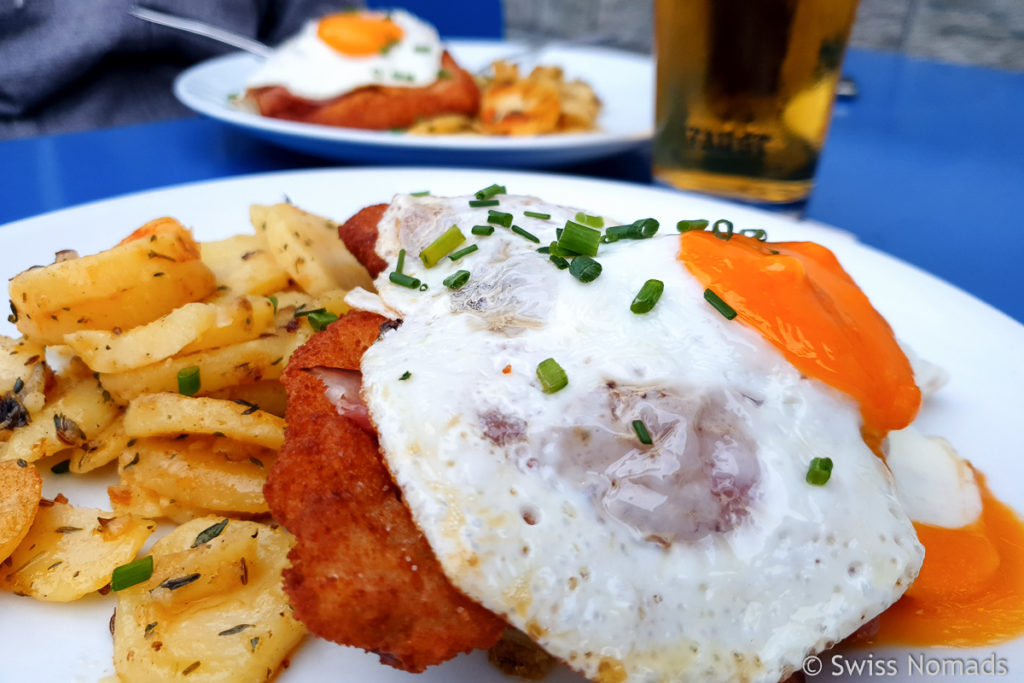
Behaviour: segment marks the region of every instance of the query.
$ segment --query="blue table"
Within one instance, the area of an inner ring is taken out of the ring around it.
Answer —
[[[1024,323],[1024,299],[1017,291],[1024,282],[1018,266],[1024,259],[1024,240],[1020,235],[1024,190],[1024,73],[948,65],[855,49],[848,55],[845,72],[860,83],[861,97],[837,105],[815,192],[807,208],[808,217],[849,230],[866,243],[928,270]],[[178,183],[274,170],[328,166],[329,162],[270,146],[210,120],[186,119],[67,135],[0,142],[0,223],[96,199]],[[558,171],[651,183],[647,153],[643,150]]]

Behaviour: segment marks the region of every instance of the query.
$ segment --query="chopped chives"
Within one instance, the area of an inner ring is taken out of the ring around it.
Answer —
[[[656,233],[660,226],[659,222],[655,219],[651,218],[644,218],[627,225],[613,226],[607,228],[602,239],[603,244],[617,241],[621,239],[646,239],[652,237]]]
[[[564,270],[570,267],[569,261],[562,257],[554,254],[549,255],[549,260],[557,267],[561,270]]]
[[[184,395],[192,396],[198,392],[201,386],[200,369],[198,366],[189,366],[179,370],[177,374],[177,378],[178,392]]]
[[[339,316],[325,310],[311,311],[306,317],[312,329],[318,332],[325,330],[327,326],[339,319]]]
[[[490,199],[486,199],[484,200],[469,200],[469,206],[475,208],[480,207],[497,206],[500,204],[500,200]]]
[[[429,285],[428,284],[424,282],[418,287],[418,291],[423,292],[428,290],[429,289]]]
[[[489,225],[476,225],[471,228],[471,233],[475,235],[482,236],[488,236],[494,233],[494,227]]]
[[[638,419],[633,421],[632,424],[634,430],[639,440],[642,444],[649,445],[653,443],[652,439],[644,422]]]
[[[578,256],[572,259],[569,268],[570,273],[579,280],[584,283],[588,283],[594,280],[601,274],[602,266],[596,261],[587,256]]]
[[[420,252],[420,258],[425,267],[430,268],[434,267],[441,259],[452,251],[466,240],[465,236],[457,226],[453,225],[424,249]]]
[[[410,193],[410,196],[417,197],[428,196],[430,195],[430,191],[420,191],[418,192],[414,192]]]
[[[541,385],[542,390],[546,393],[554,393],[564,388],[568,383],[568,378],[563,368],[552,358],[548,358],[541,362],[537,367],[536,373]]]
[[[524,216],[538,219],[547,220],[551,218],[551,214],[529,211],[524,211]]]
[[[677,222],[677,230],[681,233],[695,230],[700,231],[704,230],[709,226],[709,221],[704,219],[694,219],[692,220],[681,220]]]
[[[477,200],[485,200],[490,199],[494,196],[500,194],[506,194],[507,191],[505,186],[496,184],[493,184],[483,189],[478,191],[474,195]]]
[[[403,272],[406,255],[406,249],[401,249],[399,253],[395,272],[400,274]]]
[[[571,221],[567,221],[563,230],[556,243],[560,249],[585,256],[596,256],[601,238],[601,231]]]
[[[575,221],[584,225],[595,228],[604,228],[604,222],[603,217],[588,215],[582,212],[577,212],[575,216]]]
[[[763,229],[744,229],[740,231],[741,235],[745,236],[750,237],[757,240],[762,242],[767,240],[767,232]]]
[[[720,219],[713,224],[712,231],[715,236],[724,241],[728,241],[732,236],[734,232],[733,222],[724,219]],[[720,225],[724,226],[720,230]]]
[[[410,371],[406,371],[399,377],[399,381],[403,381],[407,380],[411,377],[411,373]]]
[[[50,469],[53,474],[67,474],[70,470],[70,459],[65,459],[52,466]]]
[[[502,212],[489,209],[487,222],[501,225],[504,227],[508,227],[512,226],[513,216],[511,213]]]
[[[150,555],[117,567],[113,570],[110,584],[111,590],[116,591],[122,590],[146,581],[152,576],[153,570],[153,557]]]
[[[630,306],[630,310],[635,314],[643,314],[649,312],[659,300],[664,290],[664,282],[654,279],[649,279],[643,285],[635,297]]]
[[[833,467],[833,461],[828,457],[820,458],[816,457],[811,460],[805,479],[810,484],[818,486],[822,486],[829,481]]]
[[[448,288],[454,290],[463,286],[468,280],[470,276],[470,272],[465,270],[457,270],[456,272],[443,280],[443,284]]]
[[[397,272],[391,272],[389,275],[389,280],[394,284],[412,289],[418,289],[421,283],[419,279]]]
[[[543,246],[536,249],[537,253],[543,254],[547,255],[551,253],[551,251],[550,246]]]
[[[272,304],[274,313],[276,314],[278,309],[278,300],[276,296],[271,295],[268,298]]]
[[[728,320],[736,319],[737,312],[718,295],[710,289],[705,289],[704,294],[704,298],[710,304]]]
[[[520,227],[516,225],[511,226],[511,231],[535,243],[540,243],[540,239],[536,236]]]
[[[463,257],[475,251],[479,248],[477,244],[473,244],[468,246],[449,255],[449,260],[456,261]]]

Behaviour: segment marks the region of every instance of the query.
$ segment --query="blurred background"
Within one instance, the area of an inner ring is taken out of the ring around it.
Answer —
[[[67,132],[186,116],[191,113],[172,96],[169,83],[184,67],[227,50],[214,42],[146,24],[126,14],[138,0],[97,0],[87,3],[65,3],[61,0],[0,0],[0,140]],[[861,0],[851,45],[941,61],[1024,71],[1024,0]],[[606,45],[642,52],[652,51],[652,0],[447,0],[446,5],[465,6],[466,27],[448,27],[448,35],[468,35],[475,23],[489,23],[512,39],[588,38]],[[362,3],[358,0],[186,0],[150,0],[141,4],[207,21],[274,44],[298,30],[304,19]],[[369,1],[372,6],[404,6],[429,18],[431,0]]]
[[[1018,70],[1024,70],[1024,2],[1020,0],[861,0],[851,40],[851,46],[898,52],[913,56],[951,62]],[[652,38],[652,0],[505,0],[503,4],[508,38],[525,38],[537,36],[578,36],[584,33],[607,35],[614,46],[640,51],[650,51]]]

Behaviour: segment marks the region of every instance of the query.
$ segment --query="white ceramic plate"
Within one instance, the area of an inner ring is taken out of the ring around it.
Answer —
[[[350,129],[272,119],[236,108],[229,98],[244,91],[244,84],[261,59],[242,52],[206,60],[180,74],[174,85],[175,96],[189,108],[282,146],[332,160],[389,163],[461,165],[481,165],[489,167],[543,167],[581,162],[618,153],[646,144],[653,132],[653,69],[651,57],[602,47],[550,47],[538,55],[539,63],[562,66],[567,78],[581,78],[591,85],[603,103],[598,132],[524,137],[466,136],[417,136],[398,133]],[[494,60],[520,51],[522,46],[509,42],[454,40],[446,43],[456,60],[469,71],[479,71]]]
[[[301,207],[342,221],[369,203],[388,201],[393,193],[428,190],[435,194],[466,194],[498,181],[514,191],[624,219],[653,215],[668,229],[680,218],[730,218],[739,227],[762,227],[773,240],[812,239],[831,248],[892,324],[898,336],[924,356],[946,367],[953,379],[934,402],[926,406],[917,424],[927,433],[944,435],[985,473],[998,497],[1023,511],[1024,435],[1020,429],[1019,396],[1024,370],[1024,327],[982,302],[913,267],[861,245],[845,233],[819,224],[794,222],[786,218],[708,199],[649,187],[574,177],[493,170],[484,171],[370,168],[276,173],[182,186],[83,205],[0,227],[0,273],[8,277],[34,264],[50,263],[55,251],[70,247],[85,255],[109,247],[147,220],[164,215],[176,216],[203,241],[249,231],[248,204],[278,201],[285,195]],[[112,672],[109,621],[114,600],[97,596],[67,605],[49,604],[0,593],[0,681],[94,682]],[[505,683],[509,680],[491,668],[480,653],[463,657],[415,677],[378,664],[375,656],[312,639],[302,646],[278,680],[282,683],[326,681],[453,683]],[[910,674],[907,656],[1005,658],[1011,681],[1024,674],[1024,640],[989,648],[951,651],[894,650],[862,652],[860,657],[895,657],[899,673]],[[110,474],[81,477],[48,476],[43,495],[65,493],[73,503],[109,508],[105,490]],[[548,678],[549,683],[578,682],[579,678],[562,669]],[[875,680],[867,676],[821,677],[817,680]],[[12,325],[1,323],[3,334],[15,334]],[[910,680],[909,674],[887,680]]]

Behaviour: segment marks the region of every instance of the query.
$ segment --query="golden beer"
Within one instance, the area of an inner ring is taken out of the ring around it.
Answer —
[[[857,0],[655,0],[655,47],[657,63],[656,125],[653,152],[654,178],[675,187],[757,202],[792,202],[804,200],[811,191],[817,161],[826,136],[844,51],[856,12]]]

